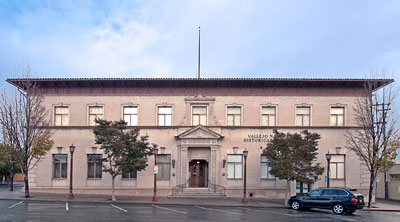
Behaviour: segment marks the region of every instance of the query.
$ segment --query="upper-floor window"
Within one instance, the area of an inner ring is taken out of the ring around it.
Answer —
[[[262,114],[261,119],[263,127],[264,126],[275,126],[276,124],[276,107],[274,106],[262,106]]]
[[[337,179],[344,179],[345,173],[345,155],[341,154],[336,154],[338,155],[333,155],[331,156],[330,165],[330,172],[329,174],[330,178]]]
[[[54,154],[53,157],[53,178],[60,179],[67,178],[67,163],[68,155],[66,154]]]
[[[310,126],[310,106],[297,106],[296,109],[296,126]]]
[[[192,109],[192,125],[196,126],[197,125],[207,125],[207,106],[193,106]]]
[[[227,109],[227,125],[230,126],[240,126],[241,124],[241,107],[239,106],[228,106]]]
[[[101,154],[89,154],[87,155],[88,159],[88,178],[102,178],[102,164],[99,160],[103,157],[102,156]]]
[[[330,125],[333,126],[343,126],[344,124],[344,107],[336,106],[331,108]]]
[[[169,154],[157,154],[157,158],[156,162],[158,166],[158,170],[157,179],[160,180],[169,180],[170,178],[170,169],[171,155]]]
[[[241,179],[242,177],[242,159],[243,155],[239,154],[229,154],[227,160],[227,178],[230,179]]]
[[[69,113],[68,106],[55,106],[54,109],[54,125],[57,126],[68,126],[69,124]]]
[[[273,179],[276,177],[270,173],[271,168],[270,163],[265,155],[261,155],[261,178],[266,179]]]
[[[123,117],[125,122],[127,122],[127,125],[130,126],[137,126],[138,120],[138,107],[136,106],[124,106],[123,109]]]
[[[158,125],[161,126],[171,126],[172,124],[172,107],[170,106],[159,106],[158,109]]]
[[[103,106],[89,106],[89,124],[90,126],[94,126],[96,125],[95,120],[96,118],[103,119],[104,111],[104,110]]]

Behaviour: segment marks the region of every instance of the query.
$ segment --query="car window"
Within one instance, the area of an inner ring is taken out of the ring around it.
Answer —
[[[314,190],[308,193],[310,197],[311,196],[320,196],[322,191],[321,189],[316,189],[318,190]]]
[[[322,193],[323,196],[336,196],[337,195],[336,190],[332,189],[324,189]]]
[[[346,191],[342,190],[337,190],[337,194],[340,196],[348,196],[348,193]]]

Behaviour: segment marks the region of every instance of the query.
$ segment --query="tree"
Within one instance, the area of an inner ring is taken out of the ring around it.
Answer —
[[[270,166],[271,168],[270,173],[279,179],[287,181],[287,190],[285,200],[287,203],[290,181],[296,181],[304,183],[312,183],[324,172],[324,168],[320,166],[320,163],[314,164],[317,154],[318,139],[320,139],[320,135],[316,133],[311,133],[306,130],[302,131],[301,134],[281,133],[275,129],[273,132],[273,137],[269,142],[264,152],[264,154],[270,162]]]
[[[15,173],[18,172],[19,163],[18,158],[19,156],[15,147],[4,143],[0,143],[0,172],[4,173],[9,179],[10,177],[10,191],[14,191],[13,182],[13,178]]]
[[[392,105],[395,99],[395,94],[392,86],[385,86],[377,90],[378,86],[371,82],[365,82],[363,95],[356,101],[353,108],[355,125],[356,124],[360,129],[346,133],[346,140],[348,144],[347,148],[355,153],[366,166],[368,168],[370,175],[368,201],[368,207],[371,207],[372,197],[374,185],[378,172],[384,171],[392,166],[397,155],[396,151],[399,147],[400,141],[398,135],[398,131],[396,127],[397,119],[392,109]]]
[[[51,147],[53,142],[50,138],[51,134],[50,127],[50,120],[47,115],[47,111],[42,104],[43,98],[38,86],[34,79],[29,78],[31,72],[29,64],[26,69],[22,68],[20,76],[23,76],[18,82],[18,84],[13,84],[18,88],[15,92],[9,94],[4,86],[0,96],[0,124],[2,128],[4,143],[14,146],[18,154],[18,160],[20,163],[21,171],[24,175],[25,193],[25,197],[29,197],[29,185],[28,174],[31,169],[35,167],[37,162],[42,158]]]
[[[112,178],[112,200],[115,201],[114,182],[116,177],[125,172],[141,171],[147,167],[148,156],[152,155],[156,144],[150,145],[148,141],[148,136],[139,136],[139,129],[128,130],[126,122],[122,120],[114,122],[100,119],[96,119],[95,121],[97,125],[94,127],[95,143],[101,145],[100,149],[104,150],[105,158],[99,159],[103,164],[103,171],[110,174]]]

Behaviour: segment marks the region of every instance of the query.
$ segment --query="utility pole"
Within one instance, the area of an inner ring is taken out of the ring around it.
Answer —
[[[382,103],[378,103],[371,105],[375,107],[376,107],[375,110],[376,122],[372,123],[377,126],[377,132],[379,132],[379,128],[381,129],[382,133],[382,138],[377,138],[379,141],[379,139],[383,139],[384,140],[382,144],[385,146],[387,145],[386,136],[386,129],[387,119],[386,121],[388,111],[391,111],[390,107],[391,103],[385,103],[385,92],[383,89],[382,98]],[[385,196],[385,200],[389,200],[389,195],[388,174],[388,170],[385,164],[384,167],[384,185],[385,189],[384,190]],[[383,152],[386,148],[387,147],[383,147]],[[379,137],[379,133],[377,136]]]

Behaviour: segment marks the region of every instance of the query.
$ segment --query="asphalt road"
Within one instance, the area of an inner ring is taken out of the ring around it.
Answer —
[[[266,208],[244,207],[229,207],[207,206],[185,205],[134,204],[87,203],[55,202],[33,201],[32,202],[20,201],[2,200],[0,203],[0,221],[55,221],[59,222],[66,221],[144,221],[148,222],[155,221],[171,221],[175,222],[186,221],[273,221],[344,221],[348,222],[367,221],[391,222],[396,221],[400,218],[400,212],[378,212],[358,211],[353,215],[334,215],[331,211],[325,210],[296,211],[286,208]]]

